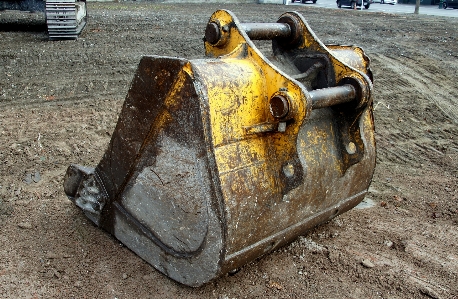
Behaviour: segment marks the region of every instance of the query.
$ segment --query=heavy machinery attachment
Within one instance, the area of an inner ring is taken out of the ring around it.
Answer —
[[[207,58],[193,60],[145,55],[141,60],[128,93],[107,151],[96,169],[71,164],[67,171],[64,186],[66,194],[96,224],[105,229],[154,267],[174,280],[189,286],[199,286],[292,241],[312,227],[327,221],[357,205],[366,195],[375,167],[375,148],[372,109],[372,77],[368,59],[360,48],[349,46],[326,46],[319,41],[300,14],[293,12],[284,13],[275,24],[241,23],[230,11],[220,10],[212,15],[207,25],[204,41]],[[258,50],[252,40],[272,39],[273,57],[269,60]]]
[[[77,39],[86,24],[87,16],[86,4],[85,0],[81,1],[69,0],[46,0],[46,19],[48,30],[49,39],[53,40],[64,39]]]
[[[46,21],[50,40],[73,39],[77,39],[86,24],[87,20],[86,0],[81,0],[79,1],[73,0],[0,0],[0,10],[15,10],[37,12],[45,12]]]

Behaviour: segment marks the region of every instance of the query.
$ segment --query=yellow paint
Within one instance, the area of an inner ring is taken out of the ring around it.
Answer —
[[[214,22],[227,29],[217,45],[205,44],[206,54],[213,59],[192,61],[192,65],[202,82],[208,100],[211,135],[218,175],[225,202],[227,222],[246,224],[252,213],[257,213],[259,223],[248,234],[245,228],[241,230],[236,226],[228,226],[228,253],[239,250],[270,234],[272,226],[267,224],[271,217],[276,215],[273,209],[282,199],[282,183],[280,176],[284,168],[289,173],[296,173],[293,164],[285,164],[299,155],[304,157],[310,163],[319,163],[313,160],[318,155],[331,164],[338,173],[342,170],[337,157],[329,157],[335,149],[327,147],[334,135],[332,126],[326,130],[317,128],[312,136],[308,136],[309,145],[297,139],[301,126],[307,119],[311,110],[310,96],[303,86],[275,67],[259,52],[245,33],[241,31],[239,22],[228,12],[221,10],[213,14],[208,22]],[[366,74],[339,60],[337,56],[348,57],[350,62],[354,57],[362,57],[360,52],[347,54],[348,48],[335,48],[329,49],[318,40],[305,22],[301,20],[304,34],[303,42],[298,48],[311,48],[317,52],[327,55],[335,70],[335,83],[350,76],[371,87]],[[285,132],[276,130],[279,121],[270,114],[269,101],[275,94],[281,94],[290,99],[290,112]],[[289,223],[285,217],[281,223]],[[368,65],[357,66],[362,69]]]

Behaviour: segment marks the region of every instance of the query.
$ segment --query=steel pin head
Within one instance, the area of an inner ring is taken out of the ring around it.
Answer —
[[[221,34],[220,29],[218,24],[214,22],[210,22],[209,24],[208,22],[205,32],[205,40],[211,44],[213,45],[217,44],[221,37]]]

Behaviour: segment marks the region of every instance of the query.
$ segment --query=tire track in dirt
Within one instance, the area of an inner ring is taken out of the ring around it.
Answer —
[[[394,58],[381,54],[373,54],[372,60],[376,66],[379,77],[375,79],[375,89],[377,93],[374,104],[375,118],[381,120],[376,127],[377,134],[378,156],[379,163],[384,161],[419,167],[424,164],[435,163],[441,163],[445,152],[450,148],[458,148],[457,140],[453,140],[453,136],[457,136],[458,132],[457,126],[458,120],[458,94],[451,83],[451,79],[441,73],[442,69],[432,67],[427,58],[422,57],[421,61],[425,60],[428,62],[417,63],[405,62],[409,58],[401,57]]]
[[[391,58],[385,55],[376,55],[376,59],[382,62],[384,67],[392,73],[400,75],[396,80],[396,84],[398,87],[402,87],[422,93],[423,97],[436,104],[441,111],[456,123],[458,124],[458,93],[455,86],[456,82],[452,82],[446,75],[442,74],[443,69],[438,69],[430,71],[422,67],[422,66],[419,62],[414,64],[410,63],[409,66],[405,63],[405,58]],[[427,58],[422,57],[422,61]],[[428,64],[429,68],[432,64]]]
[[[458,263],[457,246],[458,226],[441,221],[425,222],[420,226],[416,225],[418,220],[409,211],[410,200],[421,201],[416,195],[408,195],[405,191],[401,193],[409,198],[399,202],[395,211],[389,208],[375,207],[358,211],[352,211],[347,215],[351,218],[351,222],[346,222],[342,229],[338,229],[338,233],[341,238],[350,238],[354,240],[348,247],[330,247],[330,256],[344,257],[338,267],[352,260],[361,261],[365,259],[369,260],[380,270],[384,277],[391,277],[390,288],[395,289],[400,286],[407,288],[411,291],[418,290],[422,293],[429,292],[436,295],[432,298],[453,298],[458,294],[454,283],[457,279]],[[365,244],[369,239],[377,240],[377,248],[368,248]],[[373,222],[373,215],[379,213],[386,215],[378,220]],[[325,246],[333,243],[324,238],[320,243]],[[359,233],[360,228],[365,226],[365,233]],[[394,217],[393,212],[402,215],[402,217]],[[403,296],[399,298],[418,298],[413,296]],[[332,226],[341,219],[331,221]],[[438,280],[439,276],[447,279]],[[320,232],[320,227],[315,230]],[[399,195],[402,191],[396,191]]]
[[[345,249],[352,255],[361,257],[370,256],[373,263],[378,266],[385,267],[387,274],[393,275],[402,281],[404,285],[412,284],[418,288],[421,292],[428,292],[439,295],[435,298],[452,298],[456,293],[453,283],[457,278],[456,274],[458,270],[458,255],[453,252],[449,252],[449,246],[455,246],[450,240],[458,238],[458,230],[455,226],[436,224],[425,224],[420,232],[409,230],[415,225],[411,222],[415,220],[408,216],[403,219],[403,223],[394,222],[388,219],[370,224],[370,231],[376,234],[381,234],[390,235],[391,239],[384,241],[379,251],[375,252],[368,251],[364,248],[353,245]],[[440,272],[442,276],[449,278],[446,283],[438,281],[433,277]],[[424,264],[428,264],[429,271],[424,269]],[[414,259],[406,259],[404,256],[412,257]],[[396,236],[396,240],[392,238]]]

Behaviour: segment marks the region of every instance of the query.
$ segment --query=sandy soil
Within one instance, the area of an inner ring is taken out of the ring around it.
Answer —
[[[90,22],[78,41],[47,42],[43,30],[43,16],[11,12],[0,12],[0,278],[0,298],[383,298],[458,298],[458,90],[458,19],[322,9],[307,5],[293,7],[304,15],[320,39],[326,44],[354,44],[363,47],[372,61],[375,95],[374,107],[377,147],[377,167],[367,200],[376,203],[372,208],[352,210],[300,237],[297,241],[246,266],[237,273],[223,277],[197,289],[185,287],[166,278],[109,235],[92,225],[64,194],[62,184],[65,171],[69,164],[96,165],[104,153],[135,70],[142,55],[151,54],[195,58],[204,57],[202,38],[206,22],[213,11],[222,8],[233,10],[242,22],[276,21],[279,15],[291,7],[268,5],[165,4],[135,3],[89,3]]]

